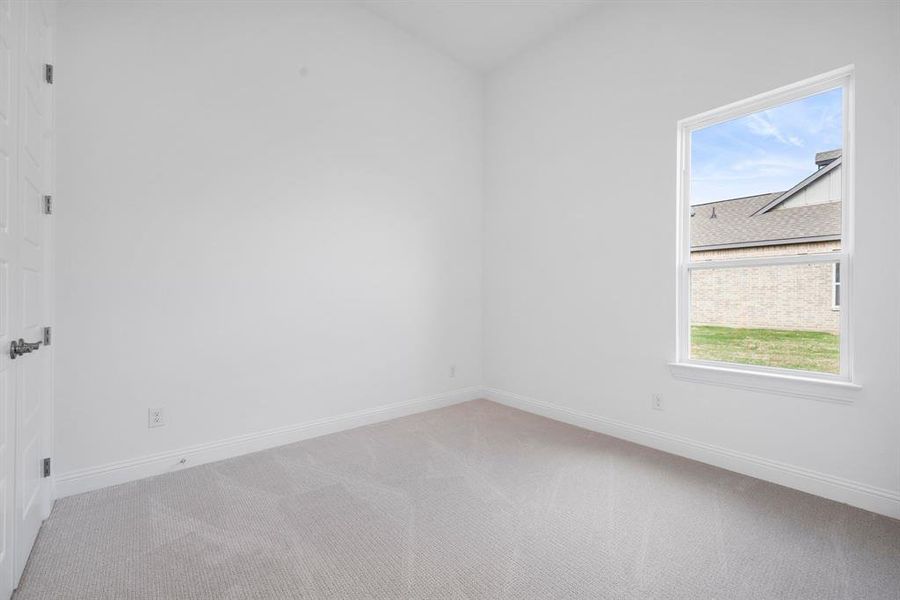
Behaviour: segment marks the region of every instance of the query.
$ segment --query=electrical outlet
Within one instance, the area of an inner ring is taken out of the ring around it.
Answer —
[[[451,378],[455,378],[456,374],[456,367],[455,365],[451,365],[449,369],[449,377]]]
[[[655,410],[663,410],[663,399],[661,394],[656,393],[651,395],[651,407]]]
[[[149,408],[148,411],[148,427],[151,428],[160,427],[165,425],[164,413],[162,408]]]

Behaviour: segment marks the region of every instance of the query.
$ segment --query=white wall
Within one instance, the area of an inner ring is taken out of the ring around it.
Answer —
[[[62,3],[59,19],[57,81],[58,147],[56,339],[55,467],[61,475],[226,438],[436,394],[481,383],[482,82],[479,78],[366,11],[343,3],[72,2]],[[164,406],[168,424],[155,430],[147,428],[147,408]]]
[[[487,88],[485,323],[485,380],[499,398],[555,404],[548,412],[630,434],[639,439],[718,461],[775,478],[782,471],[792,485],[804,479],[870,496],[874,507],[880,497],[900,517],[900,297],[898,293],[900,204],[900,16],[897,3],[640,3],[606,4],[569,32],[492,75]],[[863,386],[852,406],[676,381],[667,368],[675,349],[675,141],[677,120],[852,63],[857,67],[857,174],[856,267],[853,284],[857,379]],[[652,392],[664,394],[664,411],[650,410]]]
[[[61,3],[57,69],[58,137],[55,465],[63,477],[227,438],[486,383],[497,398],[547,401],[556,413],[680,451],[687,445],[746,460],[881,495],[900,507],[900,207],[900,79],[897,5],[852,3],[606,4],[559,37],[489,76],[485,107],[479,78],[368,13],[344,3],[70,2]],[[678,119],[850,63],[857,64],[857,244],[854,289],[857,377],[864,387],[851,406],[674,381],[666,365],[674,356],[675,123]],[[165,406],[168,426],[147,430],[146,409]],[[651,392],[664,394],[665,411],[649,410]],[[487,155],[482,157],[482,109],[486,118]],[[487,200],[480,198],[484,163]]]

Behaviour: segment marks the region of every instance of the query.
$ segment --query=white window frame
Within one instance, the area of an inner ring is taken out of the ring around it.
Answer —
[[[850,65],[821,75],[681,120],[677,123],[677,207],[678,223],[677,236],[676,359],[670,364],[673,375],[681,379],[739,387],[785,394],[846,402],[850,401],[847,392],[861,388],[853,380],[853,355],[850,301],[852,293],[853,225],[855,158],[853,133],[855,122],[854,66]],[[844,135],[842,150],[842,235],[841,250],[829,253],[764,257],[695,262],[691,260],[690,233],[691,134],[697,130],[824,92],[842,87]],[[693,270],[716,268],[821,263],[841,263],[840,356],[840,373],[836,374],[694,359],[690,358],[690,275]]]

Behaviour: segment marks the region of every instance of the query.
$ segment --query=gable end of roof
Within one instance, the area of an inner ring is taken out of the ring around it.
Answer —
[[[842,164],[842,157],[835,159],[806,178],[793,187],[771,201],[750,215],[752,217],[767,213],[816,181],[837,168]]]

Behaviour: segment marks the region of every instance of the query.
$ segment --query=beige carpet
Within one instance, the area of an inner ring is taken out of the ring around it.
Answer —
[[[466,598],[555,599],[840,599],[900,599],[900,522],[487,402],[476,401],[61,500],[41,532],[15,600],[111,599]]]

